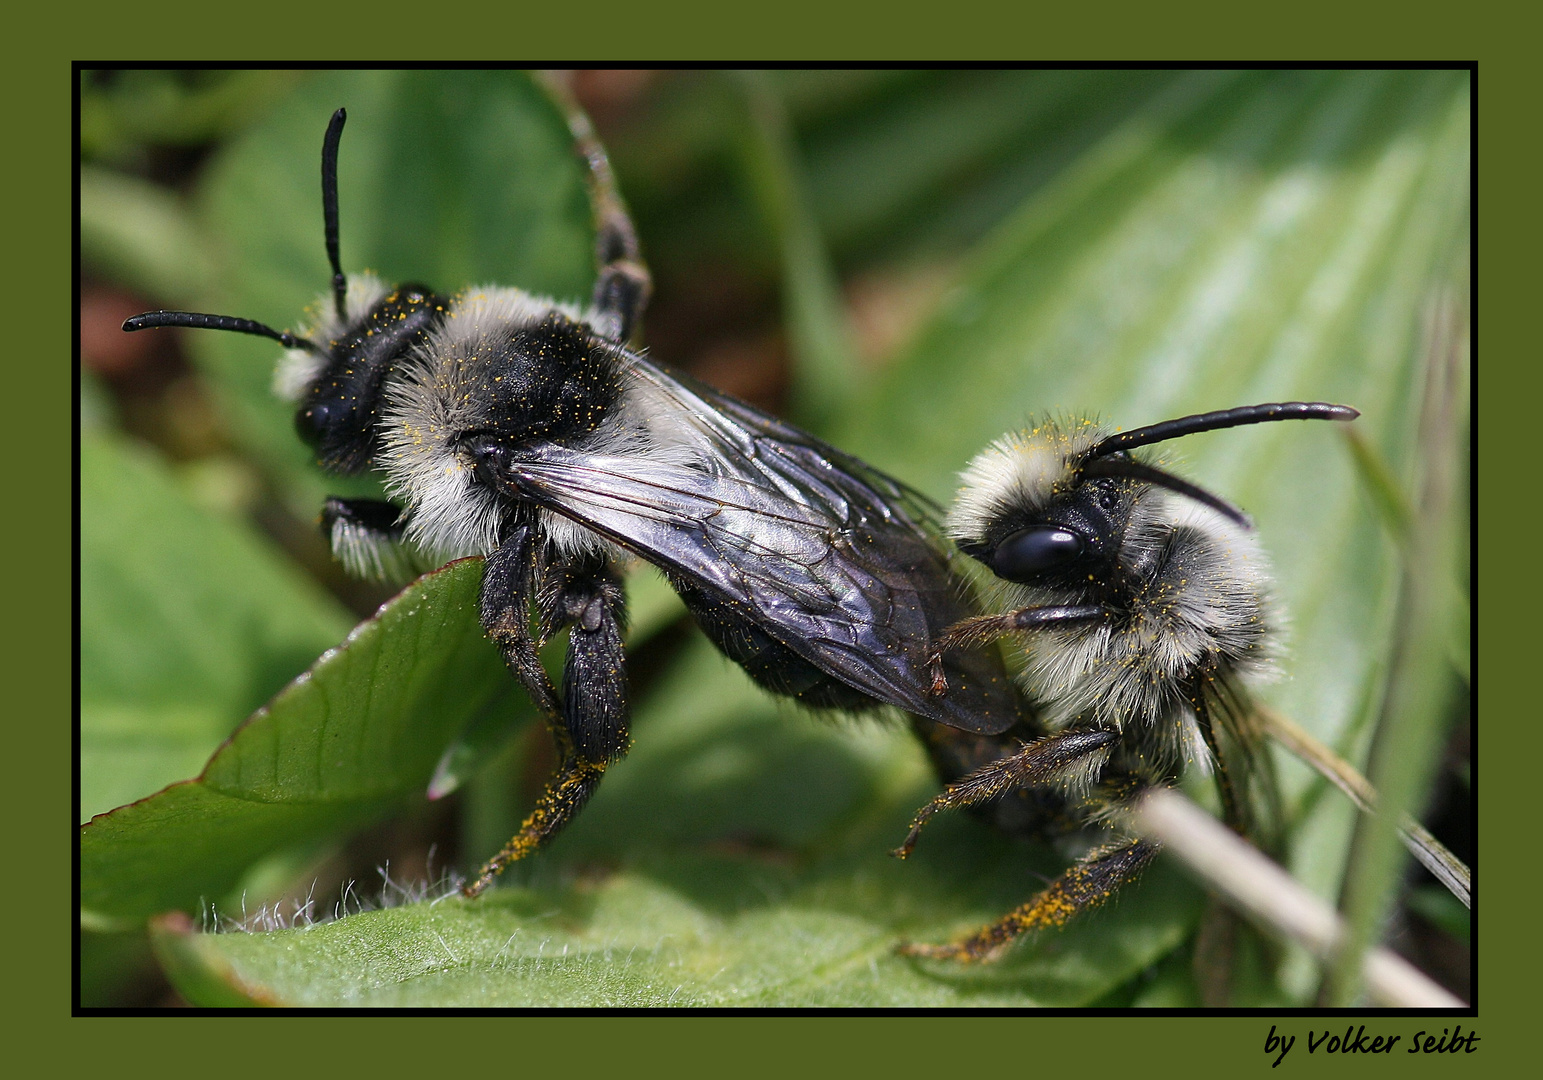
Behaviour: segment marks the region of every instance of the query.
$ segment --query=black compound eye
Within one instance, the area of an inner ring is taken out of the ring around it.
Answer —
[[[296,430],[302,440],[313,449],[318,449],[324,437],[335,424],[334,410],[324,401],[316,401],[298,411],[295,418]]]
[[[997,545],[987,562],[996,575],[1011,581],[1028,582],[1047,572],[1062,568],[1078,558],[1084,550],[1085,544],[1081,536],[1064,528],[1055,526],[1034,526],[1010,535]]]

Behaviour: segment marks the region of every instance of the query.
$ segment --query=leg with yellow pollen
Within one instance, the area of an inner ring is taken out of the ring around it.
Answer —
[[[964,962],[991,960],[1022,934],[1045,928],[1059,928],[1080,912],[1100,906],[1124,885],[1137,877],[1158,850],[1157,845],[1142,839],[1102,847],[1086,855],[1055,880],[1036,898],[965,940],[949,945],[904,944],[898,949],[904,955]]]
[[[940,811],[978,805],[1020,789],[1066,781],[1075,778],[1090,782],[1107,759],[1109,749],[1120,739],[1117,732],[1100,729],[1061,732],[1025,745],[1019,750],[985,766],[955,782],[918,812],[904,843],[891,853],[902,859],[908,857],[929,819]]]
[[[483,866],[477,877],[463,887],[462,892],[468,898],[475,897],[485,890],[508,865],[523,858],[537,850],[568,823],[586,803],[597,787],[607,763],[594,763],[576,756],[570,758],[553,777],[531,813],[522,824],[518,833],[490,860]]]
[[[561,832],[591,798],[609,764],[625,755],[630,743],[623,635],[627,613],[620,574],[603,556],[537,563],[539,549],[532,531],[517,529],[487,561],[481,601],[484,625],[509,666],[547,717],[560,762],[533,810],[516,834],[462,891],[469,898],[482,893],[506,866],[535,852]],[[561,699],[547,677],[527,624],[533,577],[542,580],[535,600],[543,641],[566,629],[569,633]]]

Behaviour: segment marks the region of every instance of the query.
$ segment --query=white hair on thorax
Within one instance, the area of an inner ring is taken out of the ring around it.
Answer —
[[[455,296],[444,319],[403,363],[402,369],[387,385],[382,434],[387,493],[405,504],[406,539],[436,563],[468,555],[487,555],[497,548],[505,506],[495,493],[475,482],[471,464],[454,445],[459,435],[486,426],[486,405],[477,389],[493,351],[504,346],[511,332],[538,322],[559,305],[516,288],[477,287]]]
[[[443,323],[433,331],[389,384],[383,432],[387,492],[406,503],[407,540],[437,561],[496,550],[509,501],[476,482],[471,465],[454,443],[459,434],[491,426],[479,389],[490,359],[517,330],[537,325],[554,312],[581,325],[587,314],[576,306],[533,295],[516,288],[481,287],[456,296]],[[619,401],[595,429],[581,436],[571,448],[593,454],[627,458],[629,476],[666,476],[671,469],[697,468],[710,450],[703,434],[683,413],[683,406],[653,381],[638,377],[631,354],[618,346],[613,347],[623,383]],[[545,508],[540,513],[544,532],[557,551],[570,557],[590,551],[627,562],[631,556],[572,517]]]

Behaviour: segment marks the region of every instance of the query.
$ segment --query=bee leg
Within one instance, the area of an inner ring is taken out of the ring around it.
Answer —
[[[563,725],[574,752],[580,759],[605,764],[623,757],[629,746],[627,688],[623,639],[626,622],[625,593],[619,573],[604,560],[592,559],[580,564],[550,569],[540,597],[544,633],[549,636],[565,626],[571,628],[563,682]]]
[[[596,764],[571,754],[559,766],[530,814],[522,823],[519,831],[495,856],[483,865],[477,877],[462,887],[463,896],[474,898],[484,891],[508,865],[534,852],[566,825],[586,803],[597,787],[605,768],[605,763]]]
[[[1116,615],[1112,608],[1096,605],[1068,605],[1024,608],[1005,613],[970,617],[954,624],[938,637],[930,652],[931,692],[936,695],[947,692],[947,681],[943,671],[942,656],[953,649],[981,646],[1006,636],[1049,627],[1058,627],[1106,621]]]
[[[651,275],[642,260],[633,226],[618,199],[610,206],[597,206],[597,249],[598,273],[592,296],[592,304],[596,312],[594,326],[612,340],[625,344],[632,336],[651,293]]]
[[[1101,905],[1122,886],[1137,877],[1158,850],[1158,845],[1146,840],[1130,840],[1103,846],[1087,854],[1057,878],[1034,899],[963,941],[948,945],[903,944],[898,950],[904,955],[969,962],[992,959],[1021,934],[1043,928],[1062,926],[1078,913]]]
[[[593,559],[583,566],[559,565],[548,567],[538,601],[544,638],[568,626],[570,630],[561,703],[548,712],[560,762],[539,800],[516,834],[462,890],[470,898],[481,893],[508,864],[529,855],[558,834],[589,801],[609,763],[624,755],[629,745],[626,678],[622,637],[625,624],[625,597],[620,577],[605,563]],[[519,676],[524,663],[539,663],[534,644],[523,626],[524,607],[519,608],[524,639],[510,664]],[[549,696],[553,689],[542,668],[540,681]],[[529,573],[520,579],[528,586]],[[524,586],[516,592],[523,599]]]
[[[1025,745],[1019,751],[989,763],[950,785],[916,814],[905,842],[891,853],[900,858],[908,857],[930,817],[943,810],[972,806],[1000,797],[1018,789],[1055,783],[1091,781],[1107,760],[1110,749],[1120,738],[1117,732],[1105,729],[1067,730]]]
[[[1248,832],[1244,809],[1228,767],[1228,756],[1223,753],[1213,726],[1205,694],[1196,686],[1189,694],[1202,737],[1212,757],[1219,796],[1226,824],[1236,832],[1246,836]]]
[[[609,339],[625,344],[635,329],[651,293],[651,276],[642,258],[636,230],[621,197],[606,152],[596,136],[589,118],[561,87],[549,84],[550,92],[564,112],[576,151],[585,164],[595,231],[597,276],[591,301],[595,314],[591,324]]]
[[[537,556],[541,540],[535,526],[518,526],[505,538],[500,547],[486,558],[480,597],[481,622],[510,668],[554,730],[558,727],[559,709],[556,690],[541,663],[537,644],[531,636],[529,624],[531,586],[536,574]]]
[[[408,580],[415,574],[414,559],[403,544],[402,509],[392,502],[369,499],[346,499],[331,497],[324,504],[319,523],[335,557],[352,576],[373,580]]]

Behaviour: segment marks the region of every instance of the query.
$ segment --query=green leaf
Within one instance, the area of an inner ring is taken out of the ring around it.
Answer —
[[[209,979],[285,1004],[466,1006],[471,1005],[1074,1005],[1096,999],[1173,949],[1188,932],[1197,909],[1194,888],[1170,867],[1151,873],[1114,909],[1075,925],[1043,949],[1023,950],[1000,965],[966,970],[903,960],[892,949],[903,936],[937,941],[987,921],[1033,894],[1059,861],[1048,849],[1030,851],[961,819],[943,820],[906,864],[885,857],[930,786],[920,749],[903,732],[869,725],[836,727],[788,715],[700,641],[638,716],[636,751],[614,766],[592,804],[546,856],[511,868],[501,886],[473,903],[451,896],[310,926],[307,916],[332,914],[340,897],[315,897],[297,919],[290,906],[249,924],[291,921],[294,929],[203,935],[186,946],[204,958],[195,978],[171,971],[179,986],[196,1004],[220,1004]],[[352,910],[381,901],[355,887]]]
[[[137,919],[172,908],[191,909],[225,894],[253,862],[271,852],[356,828],[408,797],[425,792],[436,765],[452,738],[486,710],[509,707],[513,689],[495,648],[485,639],[474,615],[482,561],[464,559],[413,583],[242,725],[196,778],[93,819],[81,831],[81,901],[83,909],[103,919]]]
[[[347,630],[348,617],[246,527],[197,506],[153,454],[105,433],[86,433],[81,442],[81,792],[81,819],[142,797],[171,782],[194,775],[235,725]]]
[[[323,925],[251,934],[185,935],[179,940],[180,962],[169,971],[191,1003],[210,1006],[258,1001],[309,1006],[518,1007],[794,1006],[799,1007],[1022,1007],[1079,1003],[1105,981],[1114,951],[1093,922],[1068,932],[1057,948],[990,969],[932,970],[893,954],[895,908],[914,898],[893,874],[866,874],[853,864],[835,866],[787,888],[781,874],[755,870],[749,884],[772,892],[732,906],[703,902],[694,885],[710,896],[724,877],[746,879],[746,866],[733,859],[707,859],[687,868],[675,860],[661,873],[648,866],[552,894],[505,889],[479,903],[456,898],[354,915]],[[1187,888],[1174,874],[1154,874],[1132,897],[1152,899]]]
[[[883,92],[852,97],[827,87],[827,115],[812,118],[804,139],[810,199],[830,244],[847,261],[870,264],[877,252],[898,261],[969,245],[985,234],[1035,190],[1147,101],[1184,75],[1169,71],[1112,71],[938,70],[896,73]],[[804,96],[799,74],[782,76],[791,103]]]

